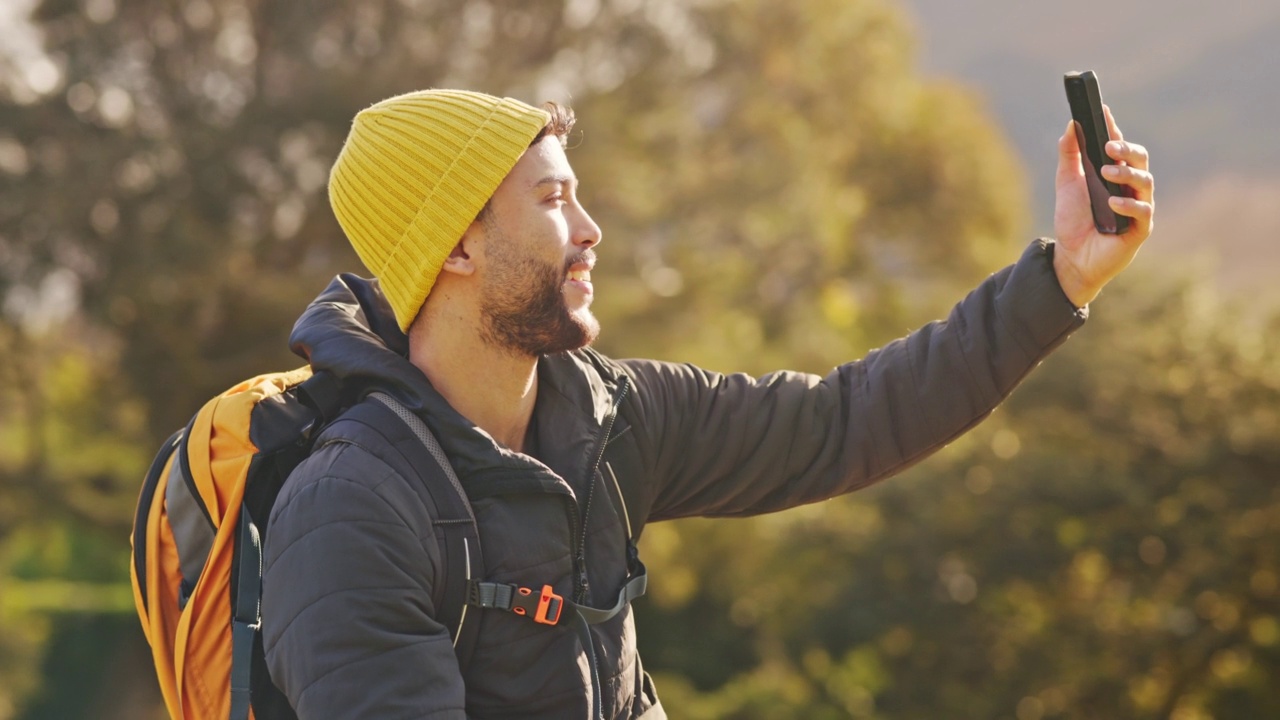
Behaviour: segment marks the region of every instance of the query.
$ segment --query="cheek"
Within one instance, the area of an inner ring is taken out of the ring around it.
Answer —
[[[545,219],[544,231],[558,242],[563,243],[567,238],[569,234],[570,220],[566,211],[568,206],[562,206],[551,210],[546,214]]]
[[[555,228],[555,241],[558,248],[562,249],[571,243],[569,243],[570,234],[569,225],[565,220],[564,215],[558,215],[556,219]]]

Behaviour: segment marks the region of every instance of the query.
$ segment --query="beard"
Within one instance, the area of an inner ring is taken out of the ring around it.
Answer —
[[[499,242],[490,243],[489,247],[503,249],[494,254],[486,280],[485,297],[481,306],[482,325],[481,336],[489,344],[522,357],[536,357],[576,350],[590,345],[599,334],[599,323],[586,306],[576,314],[569,311],[563,291],[570,266],[591,256],[592,250],[585,250],[559,267],[518,249],[505,237]]]

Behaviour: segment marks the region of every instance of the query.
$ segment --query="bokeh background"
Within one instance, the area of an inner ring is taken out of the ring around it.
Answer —
[[[1050,234],[1055,140],[1067,123],[1061,73],[1093,67],[1128,137],[1151,147],[1160,207],[1156,233],[1133,267],[1096,302],[1091,321],[983,425],[905,476],[843,499],[754,520],[654,524],[642,539],[654,582],[638,609],[642,651],[670,712],[677,718],[1174,718],[1280,718],[1280,284],[1275,279],[1280,253],[1280,6],[1270,0],[1206,3],[1183,0],[958,3],[941,0],[127,0],[0,0],[0,718],[162,718],[163,712],[128,587],[128,535],[139,482],[158,443],[212,395],[246,376],[297,366],[285,343],[294,318],[335,272],[360,269],[326,204],[326,173],[355,111],[386,96],[428,86],[456,86],[574,105],[581,119],[571,152],[586,205],[606,231],[596,275],[604,352],[692,361],[717,370],[829,369],[944,313],[968,286],[1013,259],[1033,236]]]

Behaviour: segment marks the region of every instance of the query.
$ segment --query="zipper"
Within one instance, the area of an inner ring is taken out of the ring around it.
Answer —
[[[585,546],[587,531],[587,522],[595,493],[597,484],[596,478],[621,404],[629,390],[629,378],[623,375],[618,392],[614,399],[612,407],[605,420],[604,430],[594,462],[588,471],[587,477],[588,491],[582,512],[579,518],[576,505],[570,499],[571,511],[571,529],[577,537],[577,542],[574,555],[575,586],[574,601],[580,604],[585,603],[589,588],[585,555]]]
[[[587,474],[588,494],[580,517],[577,506],[572,498],[566,498],[570,509],[571,536],[577,538],[573,561],[574,581],[574,603],[584,604],[589,588],[585,555],[585,545],[587,530],[587,521],[595,492],[596,477],[621,404],[629,388],[629,378],[623,376],[618,393],[614,399],[612,407],[605,421],[604,429],[595,460]],[[603,684],[600,680],[599,660],[594,650],[594,644],[589,627],[579,613],[576,619],[581,629],[581,640],[588,655],[591,667],[595,719],[603,720]]]
[[[572,560],[572,572],[574,580],[573,589],[574,587],[573,598],[574,602],[582,602],[582,594],[581,589],[584,584],[585,572],[585,558],[582,557],[579,549],[575,548]],[[563,495],[563,499],[567,508],[570,522],[570,531],[571,537],[579,536],[580,518],[580,513],[575,499],[569,495]]]

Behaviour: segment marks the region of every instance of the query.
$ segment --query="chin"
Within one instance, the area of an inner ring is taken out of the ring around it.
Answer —
[[[583,329],[587,332],[584,333],[585,341],[582,347],[590,347],[596,340],[600,333],[600,327],[598,323],[593,323],[592,325]]]
[[[593,314],[585,308],[572,314],[573,322],[579,327],[582,332],[582,336],[584,341],[580,347],[588,347],[596,340],[600,332],[600,324]]]

